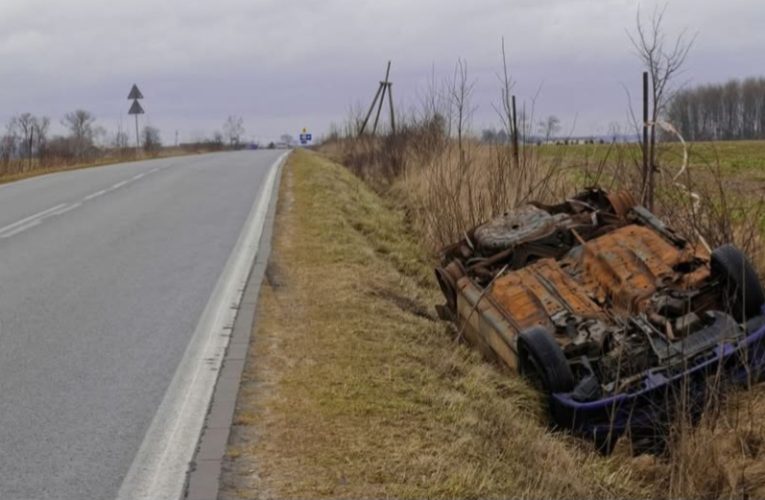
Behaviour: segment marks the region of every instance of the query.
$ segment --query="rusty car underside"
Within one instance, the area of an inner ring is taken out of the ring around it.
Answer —
[[[444,249],[436,274],[447,303],[438,309],[441,316],[455,321],[462,335],[486,354],[512,369],[519,368],[519,334],[533,328],[543,328],[560,347],[573,374],[574,387],[565,387],[583,402],[635,389],[647,370],[680,370],[693,356],[701,356],[723,337],[743,335],[732,316],[720,312],[726,305],[718,277],[712,271],[709,252],[686,241],[647,210],[637,204],[629,193],[609,193],[593,187],[558,205],[529,204],[506,213],[465,233],[462,240]],[[715,323],[714,338],[705,332]]]

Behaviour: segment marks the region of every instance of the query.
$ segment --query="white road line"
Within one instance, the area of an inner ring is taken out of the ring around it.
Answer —
[[[45,216],[44,218],[48,218],[46,217],[61,215],[68,212],[80,207],[84,203],[80,202],[77,202],[72,204],[51,213]]]
[[[16,222],[0,228],[0,234],[13,229],[17,227],[17,226],[21,226],[35,219],[44,217],[50,213],[54,212],[66,206],[66,203],[64,203],[45,210],[20,220]]]
[[[107,190],[104,189],[93,193],[83,198],[83,201],[89,201],[96,198],[101,196],[107,193]]]
[[[0,234],[0,238],[4,239],[8,238],[25,231],[38,225],[42,223],[42,218],[31,221],[24,225],[18,227],[10,231]]]
[[[122,187],[145,176],[144,172],[129,179],[118,182],[113,185],[109,188],[98,191],[84,197],[81,201],[71,204],[63,203],[22,219],[6,226],[0,228],[0,238],[7,238],[20,233],[38,225],[46,218],[66,213],[80,207],[84,202],[89,201]],[[158,170],[156,168],[150,172]]]
[[[35,217],[25,219],[17,222],[15,227],[7,226],[0,231],[0,238],[8,238],[37,226],[45,219],[63,214],[73,210],[81,206],[81,201],[73,204],[63,204],[40,213]]]
[[[231,305],[240,303],[243,289],[257,253],[271,196],[277,188],[275,182],[277,172],[288,153],[284,153],[272,166],[264,182],[260,195],[256,199],[242,231],[200,319],[178,367],[118,493],[118,500],[161,499],[172,500],[181,498],[189,465],[195,451],[229,338],[225,333],[225,326],[233,324],[237,312]],[[214,360],[211,364],[204,360]]]

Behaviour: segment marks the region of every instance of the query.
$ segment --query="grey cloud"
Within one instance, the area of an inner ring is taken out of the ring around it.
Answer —
[[[162,129],[167,141],[179,129],[182,138],[218,129],[227,114],[243,114],[249,135],[269,138],[307,126],[319,133],[331,122],[343,121],[350,104],[369,101],[387,60],[392,58],[396,97],[404,108],[416,104],[417,90],[424,88],[433,67],[441,78],[450,75],[457,56],[467,60],[476,85],[475,128],[497,122],[490,103],[496,100],[501,36],[505,36],[519,97],[527,103],[542,83],[535,110],[540,115],[557,113],[569,127],[577,116],[578,133],[603,131],[611,121],[624,121],[627,103],[621,83],[637,88],[640,68],[624,31],[633,27],[637,2],[628,0],[582,0],[388,1],[164,0],[132,0],[128,2],[85,0],[4,0],[0,5],[0,121],[24,110],[52,116],[55,121],[67,111],[79,107],[93,110],[107,129],[126,119],[126,93],[135,80],[146,94],[147,119]],[[701,2],[690,0],[671,0],[667,13],[668,32],[678,32],[684,28],[700,33],[683,77],[691,81],[718,80],[755,73],[765,39],[765,8],[755,0]],[[656,2],[641,2],[643,12],[650,12]]]

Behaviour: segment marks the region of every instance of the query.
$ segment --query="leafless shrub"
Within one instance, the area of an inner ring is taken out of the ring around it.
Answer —
[[[141,140],[143,149],[148,155],[155,156],[158,154],[162,147],[160,130],[155,127],[146,125],[141,131]]]
[[[671,86],[674,79],[681,70],[696,37],[688,37],[684,30],[671,41],[667,42],[667,36],[663,25],[667,4],[662,8],[655,8],[650,19],[646,21],[641,16],[639,8],[636,15],[636,30],[634,34],[627,33],[631,42],[649,75],[650,94],[652,106],[650,116],[650,137],[648,149],[648,171],[643,173],[643,182],[641,198],[648,208],[654,210],[654,173],[658,167],[657,162],[657,122],[665,111],[673,90]]]
[[[742,180],[726,175],[721,166],[720,158],[716,154],[708,157],[694,151],[692,145],[685,145],[687,158],[675,148],[663,150],[657,162],[660,166],[657,170],[654,212],[661,218],[671,222],[673,227],[689,240],[713,249],[725,243],[732,243],[745,252],[759,269],[761,274],[765,273],[764,256],[761,251],[762,235],[761,221],[765,219],[765,201]],[[636,144],[609,144],[605,153],[599,154],[596,162],[580,164],[586,185],[598,185],[610,190],[621,189],[640,194],[643,184],[640,169],[641,150]]]

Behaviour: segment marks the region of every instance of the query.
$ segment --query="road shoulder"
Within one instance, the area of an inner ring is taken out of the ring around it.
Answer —
[[[270,199],[256,256],[246,283],[223,361],[203,428],[186,481],[185,498],[189,500],[214,500],[218,498],[221,471],[233,417],[242,374],[252,332],[259,293],[269,260],[271,252],[275,216],[282,175],[282,167],[277,166],[274,192]]]

